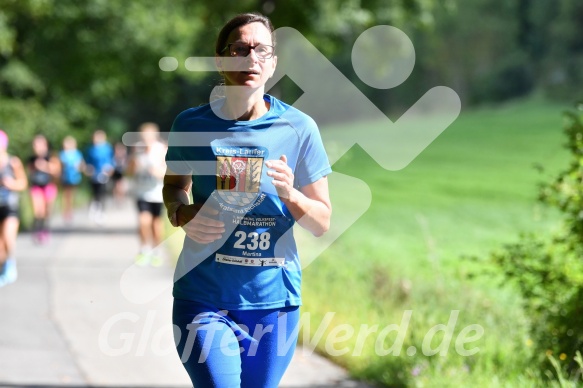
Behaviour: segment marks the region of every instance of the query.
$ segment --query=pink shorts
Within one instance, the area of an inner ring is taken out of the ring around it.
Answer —
[[[57,187],[55,183],[50,183],[45,186],[31,186],[30,191],[32,197],[43,197],[46,202],[51,202],[55,200],[57,195]]]

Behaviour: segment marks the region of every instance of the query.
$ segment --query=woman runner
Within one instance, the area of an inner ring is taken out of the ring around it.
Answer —
[[[220,31],[215,48],[216,63],[226,82],[225,97],[206,105],[186,110],[177,116],[170,134],[163,194],[171,223],[184,229],[187,234],[175,273],[173,322],[180,330],[175,333],[178,353],[195,387],[223,387],[276,388],[294,353],[299,318],[301,269],[291,228],[295,222],[318,237],[326,232],[329,226],[331,211],[327,179],[331,169],[315,122],[307,115],[264,92],[266,82],[274,73],[276,65],[274,29],[269,19],[259,14],[250,13],[234,16]]]

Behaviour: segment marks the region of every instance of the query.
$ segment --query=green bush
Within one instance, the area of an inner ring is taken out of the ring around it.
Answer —
[[[576,351],[582,349],[583,341],[583,334],[580,330],[583,325],[583,266],[581,250],[575,251],[558,240],[546,241],[533,235],[521,237],[520,242],[506,246],[503,250],[492,255],[495,263],[501,268],[506,279],[517,285],[523,297],[523,304],[527,314],[531,320],[531,338],[535,349],[533,353],[539,362],[546,362],[547,355],[555,355],[562,360],[567,360],[575,367],[574,358]]]
[[[577,380],[580,376],[580,367],[575,359],[577,352],[583,349],[583,262],[583,131],[582,118],[583,104],[578,105],[579,112],[573,111],[566,112],[564,130],[567,137],[566,147],[570,150],[571,160],[567,169],[562,172],[550,183],[541,185],[538,199],[545,204],[558,209],[562,215],[563,220],[561,229],[550,236],[523,235],[518,243],[507,245],[499,251],[492,254],[492,261],[502,272],[505,281],[515,284],[522,295],[525,312],[531,319],[531,337],[534,357],[541,363],[544,373],[548,375],[551,369],[558,373],[556,362],[562,362],[561,367],[568,373],[574,373]]]

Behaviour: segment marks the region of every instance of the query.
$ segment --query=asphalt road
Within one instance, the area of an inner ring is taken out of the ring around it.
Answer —
[[[171,291],[173,270],[168,260],[159,268],[138,268],[132,265],[138,246],[135,209],[129,204],[122,207],[109,205],[105,222],[101,227],[92,223],[84,212],[78,212],[72,225],[66,226],[57,216],[52,222],[53,232],[50,242],[44,245],[35,245],[30,235],[20,234],[17,244],[17,257],[19,276],[16,283],[0,288],[0,387],[189,387],[190,383],[174,349],[171,320]],[[282,381],[281,387],[366,387],[349,379],[345,371],[311,351],[300,347],[296,351],[293,361]],[[178,233],[174,238],[182,238]]]

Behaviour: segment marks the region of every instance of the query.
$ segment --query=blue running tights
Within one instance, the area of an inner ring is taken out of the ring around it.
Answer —
[[[292,306],[273,309],[251,310],[234,310],[228,311],[191,301],[175,299],[173,309],[174,336],[179,356],[195,388],[276,388],[290,362],[294,352],[298,336],[299,306]]]

